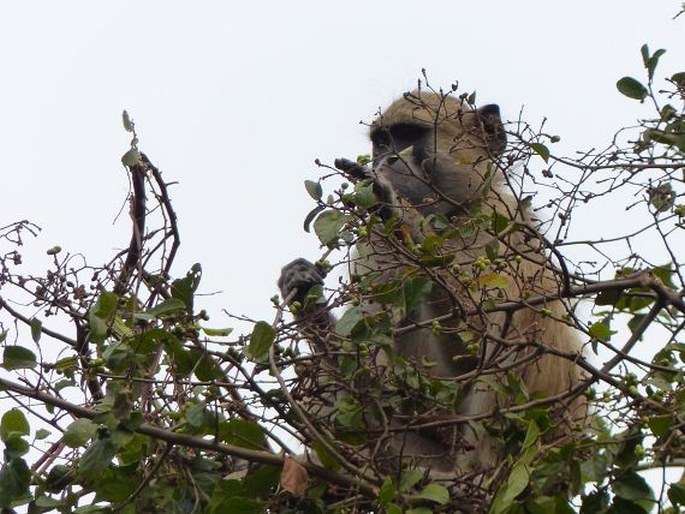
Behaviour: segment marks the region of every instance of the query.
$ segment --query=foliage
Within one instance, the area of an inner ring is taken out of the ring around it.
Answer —
[[[0,307],[8,317],[1,330],[0,399],[17,403],[0,417],[4,460],[0,472],[0,509],[27,508],[29,512],[122,513],[380,512],[416,514],[435,512],[550,513],[641,513],[660,508],[671,513],[685,507],[685,484],[675,481],[655,493],[641,472],[684,465],[685,364],[685,280],[678,250],[683,247],[685,175],[685,71],[670,75],[666,91],[653,90],[662,50],[651,52],[646,44],[641,51],[647,79],[624,77],[617,82],[618,92],[648,105],[654,113],[633,128],[621,130],[609,147],[573,158],[558,157],[552,148],[560,140],[519,120],[510,125],[511,148],[499,163],[513,193],[524,203],[533,188],[543,191],[547,201],[536,236],[547,248],[559,286],[554,298],[530,291],[525,301],[549,316],[543,305],[557,299],[567,308],[562,320],[579,330],[587,351],[578,361],[588,375],[581,388],[568,394],[594,398],[595,420],[575,438],[553,440],[552,411],[560,405],[526,392],[514,375],[501,391],[514,401],[491,419],[448,420],[442,428],[465,422],[483,424],[505,442],[509,459],[487,476],[438,480],[415,468],[387,474],[374,459],[369,421],[400,413],[455,412],[462,394],[458,383],[434,379],[391,353],[392,323],[414,309],[433,284],[436,269],[450,269],[468,290],[483,295],[482,310],[518,309],[497,295],[515,275],[517,257],[498,255],[493,246],[468,265],[455,266],[441,246],[454,229],[446,219],[426,220],[439,230],[421,242],[412,241],[395,219],[384,223],[377,214],[372,184],[364,181],[308,182],[306,188],[316,205],[307,220],[326,250],[319,264],[324,271],[347,265],[353,247],[375,230],[408,254],[412,269],[395,282],[379,287],[371,275],[355,276],[332,292],[316,286],[293,311],[351,305],[340,317],[331,338],[342,360],[333,370],[284,317],[284,304],[274,297],[274,321],[253,321],[252,333],[233,337],[229,328],[210,326],[208,313],[194,309],[202,274],[200,264],[173,279],[172,267],[179,239],[176,217],[160,172],[139,149],[133,121],[125,114],[124,125],[134,138],[122,160],[131,174],[132,237],[128,248],[103,267],[93,267],[57,246],[47,250],[53,265],[42,277],[22,273],[21,246],[38,228],[25,220],[0,228]],[[623,203],[631,223],[616,224],[614,233],[586,240],[573,239],[573,218],[588,208],[598,209],[611,198],[613,216]],[[475,212],[463,232],[478,226],[498,237],[523,229],[499,214]],[[395,368],[389,379],[368,357],[381,351],[388,355]],[[464,329],[455,336],[474,353],[479,349],[477,335]],[[384,308],[365,315],[358,301],[370,293]],[[312,449],[316,462],[295,458],[303,446]],[[435,320],[431,330],[445,330],[440,320]]]

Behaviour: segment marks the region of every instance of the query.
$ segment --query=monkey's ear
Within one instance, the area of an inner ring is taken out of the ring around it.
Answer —
[[[483,126],[485,142],[492,155],[497,156],[502,154],[506,147],[507,140],[503,124],[501,120],[499,107],[495,104],[488,104],[477,109],[478,118]]]

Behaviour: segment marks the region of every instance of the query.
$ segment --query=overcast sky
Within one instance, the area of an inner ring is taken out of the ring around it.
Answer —
[[[369,152],[362,121],[370,121],[378,109],[415,85],[424,67],[434,87],[447,87],[457,79],[463,91],[477,91],[479,103],[498,102],[505,117],[515,118],[522,106],[532,123],[547,117],[550,131],[561,135],[568,151],[606,144],[616,128],[633,122],[645,110],[616,92],[615,81],[626,73],[641,77],[640,44],[667,49],[661,65],[662,74],[682,71],[685,54],[682,20],[673,21],[679,2],[623,0],[560,2],[531,1],[445,2],[364,1],[184,2],[170,0],[139,2],[7,2],[0,13],[0,48],[3,69],[0,92],[3,197],[0,206],[0,225],[25,217],[44,227],[28,263],[44,269],[44,250],[58,243],[66,250],[85,253],[93,264],[103,263],[115,249],[126,247],[130,223],[125,215],[113,226],[129,187],[119,159],[130,139],[122,127],[120,112],[127,108],[137,125],[141,147],[171,182],[174,206],[179,216],[183,240],[175,273],[182,274],[195,261],[204,265],[203,292],[224,291],[208,301],[216,324],[225,324],[218,308],[258,318],[271,318],[270,298],[282,263],[300,255],[318,258],[317,240],[302,230],[302,218],[313,207],[301,183],[320,174],[313,161]]]

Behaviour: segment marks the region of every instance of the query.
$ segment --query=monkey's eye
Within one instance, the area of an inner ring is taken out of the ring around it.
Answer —
[[[418,125],[406,124],[398,124],[392,126],[390,129],[390,135],[394,144],[402,149],[412,144],[419,139],[425,134],[427,129]]]
[[[389,146],[391,142],[391,138],[390,133],[386,128],[379,128],[371,134],[371,139],[374,146],[385,146],[385,147]]]
[[[375,149],[382,152],[393,151],[398,152],[414,144],[418,140],[425,135],[428,129],[417,125],[407,124],[396,124],[389,127],[383,127],[376,130],[371,136],[372,141]]]

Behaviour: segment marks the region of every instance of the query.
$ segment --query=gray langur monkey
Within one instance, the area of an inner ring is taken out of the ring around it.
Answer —
[[[512,195],[495,163],[506,147],[506,137],[497,105],[485,105],[475,111],[461,98],[416,89],[394,102],[373,121],[369,130],[373,149],[371,168],[341,159],[335,165],[351,177],[371,179],[378,202],[377,214],[385,221],[394,219],[419,243],[431,234],[449,234],[437,250],[450,264],[426,269],[432,286],[419,305],[393,326],[393,353],[430,378],[459,383],[462,396],[451,412],[409,413],[391,413],[385,420],[385,438],[377,454],[390,459],[394,465],[418,465],[440,476],[484,471],[498,465],[505,453],[500,440],[491,433],[497,411],[513,403],[501,392],[512,376],[519,380],[525,393],[557,400],[550,403],[556,438],[570,435],[586,415],[586,402],[571,390],[581,379],[581,371],[572,358],[581,354],[579,338],[563,319],[563,305],[558,301],[526,306],[525,300],[531,296],[556,295],[560,290],[541,239],[529,224],[529,208]],[[354,275],[372,277],[373,282],[382,286],[417,269],[417,257],[403,247],[402,240],[375,228],[359,246],[351,268]],[[323,283],[323,273],[311,262],[299,258],[284,267],[278,283],[283,296],[302,300],[309,287]],[[317,314],[304,312],[298,315],[299,328],[315,349],[329,356],[328,365],[337,366],[331,346],[337,342],[327,335],[335,324],[325,308]],[[374,365],[391,374],[393,365],[382,350],[371,357]],[[360,301],[365,313],[372,314],[385,307],[370,295]],[[457,420],[431,429],[413,429],[417,421]],[[493,265],[484,256],[497,255],[498,273],[484,273]],[[497,277],[497,285],[490,288],[487,277]],[[497,310],[498,303],[516,307]]]

